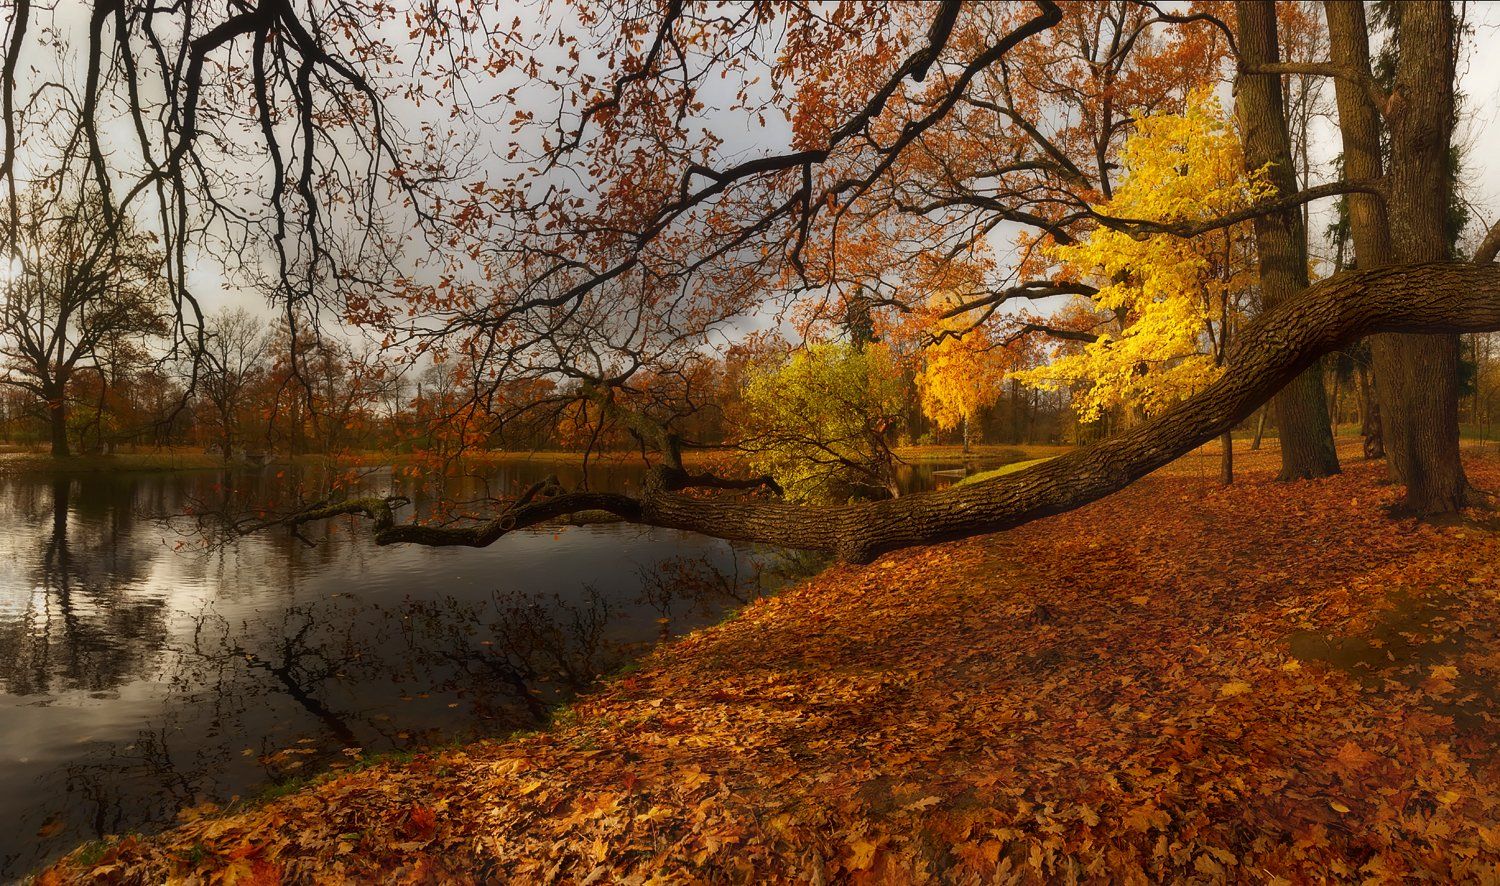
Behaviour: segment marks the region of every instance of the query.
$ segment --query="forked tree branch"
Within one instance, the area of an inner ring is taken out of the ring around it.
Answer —
[[[1240,73],[1251,75],[1305,75],[1343,78],[1355,84],[1365,91],[1375,107],[1385,113],[1388,107],[1390,96],[1381,89],[1378,83],[1369,72],[1331,62],[1292,62],[1288,61],[1243,67]]]

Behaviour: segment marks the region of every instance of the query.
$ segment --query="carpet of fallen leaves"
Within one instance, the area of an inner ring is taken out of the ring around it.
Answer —
[[[347,774],[258,808],[199,818],[153,838],[127,838],[47,871],[42,882],[889,882],[1450,880],[1500,882],[1500,723],[1500,533],[1476,520],[1439,527],[1385,515],[1396,491],[1379,483],[1383,468],[1347,458],[1347,473],[1327,481],[1275,484],[1265,454],[1246,459],[1242,483],[1226,490],[1212,484],[1214,463],[1184,461],[1101,503],[1012,532],[887,555],[868,566],[841,566],[651,655],[637,673],[608,683],[540,734],[468,746]],[[1500,490],[1500,458],[1472,453],[1470,475],[1482,487]]]

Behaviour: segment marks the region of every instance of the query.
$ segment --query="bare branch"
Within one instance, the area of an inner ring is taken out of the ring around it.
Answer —
[[[1329,62],[1280,62],[1241,67],[1241,73],[1247,75],[1306,75],[1344,78],[1364,89],[1375,107],[1385,114],[1389,104],[1390,96],[1380,88],[1378,83],[1369,72]]]
[[[1473,258],[1474,263],[1483,265],[1495,262],[1497,255],[1500,251],[1500,221],[1497,221],[1489,230],[1477,249]]]
[[[1235,212],[1204,221],[1176,223],[1117,217],[1089,210],[1091,216],[1107,227],[1127,233],[1140,240],[1154,234],[1166,234],[1182,238],[1189,238],[1263,216],[1280,212],[1321,198],[1351,193],[1384,194],[1381,182],[1346,182],[1340,181],[1312,187],[1293,194],[1257,204]]]

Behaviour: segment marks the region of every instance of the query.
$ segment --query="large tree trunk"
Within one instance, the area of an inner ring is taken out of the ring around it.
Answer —
[[[1457,396],[1457,339],[1451,336],[1402,335],[1385,337],[1384,341],[1372,342],[1373,361],[1381,407],[1384,446],[1392,480],[1405,485],[1406,493],[1401,508],[1410,513],[1428,515],[1457,512],[1466,502],[1468,488],[1459,453]]]
[[[1389,104],[1392,167],[1388,182],[1389,208],[1376,195],[1352,194],[1347,196],[1357,267],[1374,268],[1394,262],[1410,263],[1440,260],[1451,256],[1446,222],[1450,187],[1449,153],[1453,113],[1452,9],[1445,3],[1420,2],[1396,6],[1400,55],[1394,97]],[[1467,488],[1458,447],[1458,339],[1451,335],[1380,335],[1370,339],[1379,410],[1375,420],[1393,481],[1406,485],[1405,510],[1426,514],[1453,512],[1464,504]],[[1381,117],[1364,85],[1349,77],[1338,77],[1335,82],[1346,178],[1369,180],[1381,178]],[[1362,76],[1370,71],[1367,27],[1362,3],[1326,2],[1332,62]]]
[[[1324,477],[1340,471],[1320,371],[1314,367],[1290,383],[1274,400],[1280,436],[1283,480]],[[1281,196],[1294,194],[1297,188],[1279,75],[1253,74],[1238,78],[1236,104],[1243,131],[1246,170],[1256,171],[1268,166],[1271,181]],[[1309,283],[1306,233],[1299,209],[1289,208],[1281,212],[1257,216],[1254,225],[1263,298],[1267,311],[1297,296]],[[1235,5],[1242,62],[1252,68],[1279,62],[1274,0],[1243,0]]]
[[[1447,217],[1453,183],[1451,173],[1451,137],[1454,120],[1454,36],[1451,4],[1444,2],[1415,2],[1396,5],[1400,51],[1393,96],[1389,106],[1391,153],[1389,216],[1393,259],[1400,263],[1437,261],[1452,257]],[[1459,342],[1456,335],[1421,336],[1407,335],[1384,338],[1373,343],[1378,396],[1384,399],[1382,413],[1388,462],[1394,479],[1406,485],[1405,509],[1415,513],[1428,514],[1456,512],[1466,501],[1468,488],[1459,452]]]
[[[48,397],[46,406],[49,420],[51,448],[51,454],[55,457],[66,457],[70,455],[67,433],[66,399],[64,394],[58,393]]]
[[[1383,178],[1380,114],[1364,84],[1357,79],[1371,75],[1367,23],[1363,4],[1328,0],[1324,3],[1329,32],[1331,61],[1356,75],[1334,78],[1334,83],[1343,153],[1344,174],[1347,179],[1373,181]],[[1399,406],[1395,402],[1404,335],[1383,335],[1371,337],[1372,367],[1377,379],[1372,393],[1367,376],[1361,367],[1362,427],[1365,459],[1385,457],[1384,418]],[[1372,269],[1389,265],[1393,259],[1386,205],[1378,194],[1352,193],[1345,196],[1357,268]]]
[[[604,510],[629,521],[733,539],[830,552],[850,561],[866,561],[885,551],[1006,529],[1082,506],[1118,490],[1232,428],[1327,353],[1368,335],[1385,332],[1435,332],[1500,330],[1500,265],[1437,263],[1344,273],[1320,282],[1247,325],[1227,356],[1225,373],[1206,389],[1156,418],[1114,437],[1073,451],[1016,474],[976,484],[908,495],[892,500],[816,508],[780,502],[679,493],[685,487],[726,484],[687,476],[679,469],[659,469],[640,498],[601,492],[561,493],[545,499],[528,492],[514,507],[488,523],[466,527],[395,523],[391,500],[357,499],[294,514],[261,525],[293,525],[345,514],[362,514],[374,519],[376,543],[485,546],[511,531],[589,510]]]

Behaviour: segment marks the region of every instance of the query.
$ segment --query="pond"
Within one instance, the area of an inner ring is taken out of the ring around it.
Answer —
[[[182,808],[258,797],[361,757],[537,727],[552,707],[666,637],[714,622],[745,602],[822,567],[818,557],[651,528],[607,524],[516,532],[485,549],[374,546],[366,528],[346,520],[307,528],[304,541],[277,530],[207,545],[180,520],[165,521],[229,494],[270,496],[293,482],[275,467],[231,471],[0,476],[0,821],[0,882],[15,879],[84,840],[163,827]],[[516,460],[442,492],[447,496],[499,495],[551,474],[576,485],[579,464]],[[627,491],[641,480],[638,469],[606,465],[589,471],[592,488]],[[909,467],[903,484],[923,489],[944,464]],[[360,480],[374,488],[411,491],[387,469]]]

